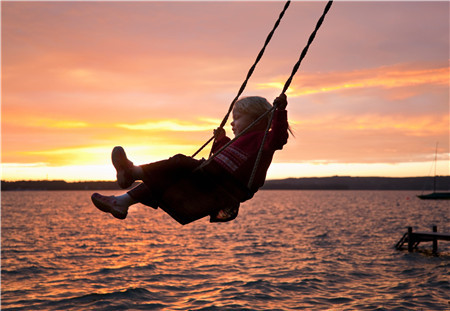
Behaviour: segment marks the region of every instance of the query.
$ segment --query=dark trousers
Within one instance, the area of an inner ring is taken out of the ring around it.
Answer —
[[[181,154],[178,154],[168,159],[144,165],[141,166],[144,172],[145,177],[143,180],[144,183],[137,186],[129,191],[127,192],[132,198],[141,203],[154,208],[158,208],[158,202],[166,189],[181,179],[190,175],[204,160],[197,160]]]

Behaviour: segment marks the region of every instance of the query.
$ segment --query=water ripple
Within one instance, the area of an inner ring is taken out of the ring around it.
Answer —
[[[89,200],[90,192],[2,192],[2,310],[293,310],[444,310],[449,307],[450,244],[444,242],[439,244],[440,256],[432,256],[426,243],[419,245],[422,251],[413,253],[395,251],[393,247],[409,225],[414,225],[416,230],[429,231],[432,225],[437,225],[439,231],[449,231],[450,209],[446,203],[411,200],[413,193],[389,191],[262,191],[252,200],[243,204],[239,217],[234,222],[210,225],[206,219],[184,226],[179,225],[163,212],[138,205],[133,207],[125,221],[119,221],[95,210]],[[60,195],[65,197],[65,205],[61,205]]]

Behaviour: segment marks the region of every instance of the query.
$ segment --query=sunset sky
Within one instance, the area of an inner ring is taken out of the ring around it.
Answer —
[[[266,2],[211,1],[189,2],[25,2],[1,1],[2,48],[1,159],[3,180],[60,179],[71,181],[115,179],[115,171],[111,164],[110,154],[113,146],[122,145],[134,164],[142,164],[166,158],[177,153],[192,154],[208,139],[223,117],[284,5],[282,1]],[[294,135],[283,150],[276,154],[267,178],[327,176],[428,176],[435,173],[432,166],[438,142],[438,175],[449,175],[449,1],[351,2],[335,1],[287,94],[289,118]],[[271,101],[280,94],[283,85],[323,10],[326,2],[293,1],[243,94],[260,95]]]

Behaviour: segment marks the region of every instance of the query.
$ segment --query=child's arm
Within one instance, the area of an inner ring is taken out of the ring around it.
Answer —
[[[287,98],[285,94],[282,94],[274,100],[274,106],[276,107],[276,111],[274,113],[274,117],[272,121],[272,125],[268,140],[266,144],[266,148],[277,149],[281,149],[287,143],[288,135],[288,131],[289,125],[287,119],[287,113],[286,109],[287,103]]]
[[[218,141],[225,137],[226,135],[225,129],[223,127],[219,127],[213,131],[214,137],[216,141]]]
[[[214,135],[215,139],[214,143],[212,147],[212,153],[214,153],[217,151],[230,141],[231,139],[226,136],[226,132],[225,131],[222,127],[218,127],[218,128],[214,130]]]

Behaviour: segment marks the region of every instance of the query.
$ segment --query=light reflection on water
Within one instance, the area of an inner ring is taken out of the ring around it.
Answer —
[[[424,252],[410,253],[397,251],[393,247],[410,225],[416,230],[431,231],[432,225],[437,225],[440,232],[449,232],[450,205],[444,201],[427,202],[416,199],[413,192],[379,191],[260,191],[252,201],[244,203],[237,219],[231,223],[211,224],[205,219],[182,227],[160,210],[156,211],[141,205],[133,206],[126,221],[120,221],[100,212],[90,203],[90,192],[2,192],[2,310],[31,310],[36,309],[59,310],[259,310],[412,310],[444,310],[449,307],[450,242],[439,242],[440,257],[434,257]],[[420,249],[431,250],[431,243],[422,243]]]

